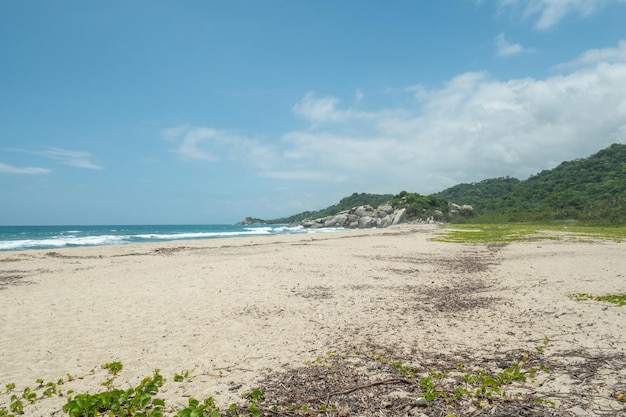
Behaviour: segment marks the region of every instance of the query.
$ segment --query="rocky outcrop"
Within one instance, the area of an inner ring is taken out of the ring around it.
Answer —
[[[473,215],[473,207],[469,205],[460,205],[449,202],[445,213],[440,210],[430,210],[428,216],[425,211],[423,218],[409,218],[406,208],[395,208],[390,204],[384,204],[376,208],[369,205],[360,206],[329,216],[300,222],[300,225],[306,228],[357,228],[361,229],[370,228],[383,228],[398,224],[409,223],[437,223],[443,221],[450,221],[450,217],[455,215],[468,216]],[[403,199],[402,203],[407,203]]]
[[[469,214],[472,214],[474,210],[472,206],[470,205],[460,205],[453,203],[449,202],[448,204],[450,208],[450,212],[453,213]]]
[[[252,225],[265,224],[267,223],[263,220],[250,217],[246,217],[245,219],[234,224],[239,225]]]
[[[349,210],[343,211],[338,214],[311,220],[305,220],[300,223],[304,228],[328,228],[332,227],[337,228],[382,228],[404,223],[408,221],[407,213],[405,208],[395,209],[390,204],[385,204],[375,208],[369,205],[355,207]],[[428,220],[421,222],[433,222],[432,219]]]

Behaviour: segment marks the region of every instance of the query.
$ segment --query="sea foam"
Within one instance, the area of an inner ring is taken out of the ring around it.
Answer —
[[[49,249],[66,247],[83,246],[111,245],[133,243],[158,242],[181,240],[190,240],[252,236],[267,236],[285,234],[312,233],[321,233],[342,230],[337,228],[306,229],[299,225],[153,225],[129,225],[127,226],[0,226],[0,251],[9,251],[33,249]]]

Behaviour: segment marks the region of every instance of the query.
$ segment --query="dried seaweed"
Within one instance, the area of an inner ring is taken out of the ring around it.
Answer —
[[[381,358],[394,358],[390,347],[378,348],[369,347],[379,353],[367,355],[363,354],[336,354],[316,360],[310,365],[272,374],[259,383],[258,387],[264,394],[264,398],[257,404],[270,415],[277,414],[289,416],[301,415],[381,417],[386,416],[415,416],[442,417],[452,414],[456,416],[516,416],[520,417],[553,416],[574,416],[574,409],[605,416],[622,416],[626,411],[624,404],[613,399],[611,407],[599,405],[590,393],[593,389],[589,386],[583,386],[580,394],[564,396],[548,392],[538,392],[534,385],[526,386],[526,394],[520,397],[511,395],[505,398],[492,398],[478,406],[477,401],[467,398],[454,401],[447,397],[440,397],[425,404],[419,399],[424,392],[419,383],[420,377],[435,369],[441,372],[460,374],[457,368],[460,360],[464,361],[466,369],[475,368],[490,369],[495,373],[501,368],[516,362],[525,352],[519,351],[496,354],[490,358],[473,357],[466,353],[444,355],[440,353],[421,354],[416,357],[402,356],[404,361],[417,360],[420,372],[417,377],[406,377],[392,363]],[[560,353],[550,357],[531,355],[525,365],[530,368],[546,367],[553,374],[563,375],[573,372],[585,371],[590,374],[596,374],[608,362],[617,368],[624,367],[624,355],[596,356],[577,351]],[[570,369],[566,359],[570,355],[584,359],[575,367]],[[442,385],[441,390],[451,390],[457,378],[450,378]]]
[[[23,280],[27,277],[26,271],[16,270],[10,270],[6,271],[0,271],[0,290],[4,289],[11,285],[19,285],[28,284],[31,282]]]

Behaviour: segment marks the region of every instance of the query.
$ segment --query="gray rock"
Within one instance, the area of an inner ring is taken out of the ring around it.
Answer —
[[[407,392],[402,390],[395,390],[397,391],[393,391],[387,394],[386,397],[390,399],[399,399],[406,398],[411,394]]]
[[[376,220],[371,217],[367,216],[364,216],[358,219],[358,228],[371,228],[376,226]]]
[[[359,228],[370,228],[377,227],[384,228],[394,225],[406,223],[409,221],[406,208],[399,209],[395,209],[388,203],[380,206],[376,209],[369,205],[354,207],[349,210],[345,210],[335,215],[317,219],[308,219],[299,223],[304,227],[309,228],[336,227]],[[444,220],[445,217],[443,212],[436,210],[434,216],[411,219],[412,223],[435,223]],[[474,212],[472,206],[466,205],[461,206],[453,203],[449,203],[450,213],[458,213],[465,214]]]
[[[406,209],[402,208],[404,209],[397,210],[395,213],[394,219],[392,224],[395,225],[399,224],[404,223],[408,220],[407,219]]]
[[[364,205],[366,206],[360,206],[354,209],[354,214],[355,214],[359,217],[371,217],[375,211],[373,207],[369,205]]]
[[[335,216],[331,216],[325,221],[324,226],[325,227],[344,227],[346,224],[348,217],[346,214],[341,214],[341,213]]]
[[[394,217],[389,214],[388,213],[385,217],[380,220],[377,227],[379,227],[384,228],[392,225],[393,223]]]
[[[389,204],[384,204],[378,207],[378,212],[380,213],[381,217],[384,217],[385,215],[389,215],[393,213],[394,212],[394,208]]]
[[[429,417],[428,415],[423,413],[417,408],[414,408],[409,411],[408,415],[412,417]]]

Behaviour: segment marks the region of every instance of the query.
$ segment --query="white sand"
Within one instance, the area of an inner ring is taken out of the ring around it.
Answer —
[[[223,407],[236,400],[266,373],[297,366],[328,351],[345,351],[374,344],[428,352],[469,352],[482,357],[513,349],[533,349],[549,337],[548,352],[554,355],[574,349],[605,354],[626,352],[626,308],[606,303],[571,300],[569,293],[613,294],[626,292],[626,248],[623,243],[537,242],[494,247],[432,242],[435,226],[405,226],[388,229],[317,234],[65,249],[53,251],[0,252],[0,277],[22,277],[0,291],[0,392],[7,383],[34,387],[37,377],[52,382],[69,374],[88,377],[65,385],[79,392],[98,392],[106,374],[99,365],[118,360],[125,365],[117,383],[126,389],[157,368],[170,382],[174,374],[189,370],[192,376],[182,384],[166,386],[159,396],[174,405],[186,405],[188,395],[201,399],[212,395]],[[605,399],[593,400],[601,407],[612,407],[610,384],[626,380],[624,369],[606,373]],[[65,402],[62,398],[43,401],[27,410],[27,415],[49,415]],[[568,393],[568,380],[551,380],[547,388]],[[8,395],[0,395],[0,407],[7,406]]]

